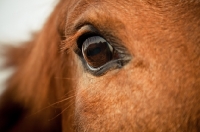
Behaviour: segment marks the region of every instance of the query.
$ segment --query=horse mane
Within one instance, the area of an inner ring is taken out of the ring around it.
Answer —
[[[20,47],[12,47],[6,48],[6,54],[7,58],[6,67],[14,67],[16,70],[12,76],[7,82],[7,87],[5,93],[1,96],[0,103],[0,131],[9,131],[7,130],[16,131],[45,131],[61,131],[61,113],[59,104],[52,105],[60,99],[61,100],[67,97],[69,92],[68,90],[70,87],[69,81],[64,80],[63,77],[67,77],[69,73],[66,64],[71,61],[67,57],[63,59],[63,56],[60,50],[62,31],[59,31],[59,25],[63,26],[58,19],[63,20],[62,16],[56,17],[58,14],[62,15],[62,11],[58,10],[67,4],[58,4],[54,11],[51,15],[41,31],[33,37],[32,41],[27,42],[23,43]],[[60,96],[61,91],[65,94]],[[64,112],[67,113],[67,110]]]

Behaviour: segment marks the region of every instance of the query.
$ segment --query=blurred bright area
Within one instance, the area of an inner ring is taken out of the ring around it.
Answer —
[[[9,43],[16,46],[18,45],[17,41],[18,42],[26,41],[30,39],[32,34],[35,32],[40,30],[48,17],[53,10],[58,1],[59,0],[0,0],[0,46],[5,43]],[[4,83],[7,77],[13,73],[13,69],[9,69],[7,70],[0,70],[0,92],[1,94],[4,89],[5,86]],[[0,56],[0,65],[2,65],[5,59]]]

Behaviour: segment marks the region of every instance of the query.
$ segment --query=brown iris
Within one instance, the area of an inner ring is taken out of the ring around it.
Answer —
[[[99,36],[94,36],[86,39],[83,43],[82,47],[82,51],[84,58],[90,67],[97,68],[105,64],[113,59],[113,47],[103,38]]]

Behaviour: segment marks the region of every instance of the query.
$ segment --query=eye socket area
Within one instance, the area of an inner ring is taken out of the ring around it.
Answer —
[[[114,59],[113,57],[115,57],[114,54],[114,48],[103,38],[99,36],[91,36],[93,37],[89,37],[83,42],[82,47],[82,53],[84,58],[88,65],[89,66],[93,68],[97,68],[102,66],[108,62]]]
[[[95,76],[100,76],[106,74],[107,72],[112,70],[121,68],[130,61],[132,57],[131,56],[128,51],[123,45],[123,42],[119,39],[111,34],[111,33],[105,31],[100,33],[97,29],[91,26],[84,26],[79,30],[83,31],[79,37],[77,39],[77,48],[73,49],[78,56],[82,62],[83,66],[84,69],[91,74]],[[108,40],[100,34],[103,34],[107,36],[107,38],[111,41],[106,41]]]

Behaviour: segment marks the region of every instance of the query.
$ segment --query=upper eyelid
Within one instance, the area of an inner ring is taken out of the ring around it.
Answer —
[[[92,34],[97,35],[102,37],[107,41],[113,46],[116,47],[114,48],[120,52],[127,51],[127,48],[123,45],[125,45],[121,39],[120,40],[120,36],[113,35],[116,34],[117,30],[112,31],[114,30],[109,29],[109,27],[105,29],[105,27],[104,26],[102,30],[101,27],[96,26],[87,21],[81,21],[77,22],[75,22],[71,28],[72,29],[67,32],[71,34],[66,35],[66,39],[65,42],[71,41],[72,42],[71,45],[73,45],[75,41],[76,43],[78,39],[85,34],[89,33]],[[77,43],[75,47],[78,46]]]
[[[86,23],[82,24],[82,28],[80,24],[78,29],[78,25],[77,28],[78,30],[76,34],[77,34],[77,39],[83,35],[87,33],[89,33],[103,37],[107,42],[108,40],[108,44],[109,42],[116,50],[120,52],[127,51],[127,47],[126,49],[123,43],[123,41],[122,41],[117,37],[112,34],[114,33],[109,32],[109,29],[105,31],[106,30],[101,30],[97,28],[90,24]]]
[[[101,34],[96,28],[91,25],[84,25],[84,26],[80,28],[78,32],[80,33],[80,36],[79,37],[87,33],[94,34],[101,36]]]
[[[93,33],[97,35],[99,34],[100,35],[99,31],[91,25],[84,25],[86,24],[82,25],[82,27],[76,27],[72,30],[68,29],[70,30],[65,34],[65,39],[63,40],[61,40],[61,49],[60,47],[61,52],[63,52],[67,51],[73,47],[79,46],[76,44],[75,46],[74,42],[78,42],[77,41],[83,34],[90,33],[92,34]]]
[[[78,37],[79,37],[87,33],[91,33],[92,35],[92,33],[99,36],[103,37],[104,39],[110,43],[118,43],[119,41],[119,39],[113,36],[112,33],[104,30],[101,30],[97,28],[90,24],[84,24],[84,26],[83,24],[81,28],[80,25],[77,32],[79,34]],[[115,40],[116,42],[113,41]]]
[[[67,34],[66,35],[66,42],[68,38],[76,38],[76,39],[80,37],[82,35],[86,33],[95,33],[100,35],[100,32],[95,28],[93,27],[95,26],[89,25],[82,25],[81,27],[79,26],[80,27],[75,27],[75,28],[71,33]]]
[[[89,24],[88,26],[88,24],[86,25],[81,26],[78,30],[78,32],[89,32],[93,31],[97,32],[97,29],[93,27],[93,26]]]

